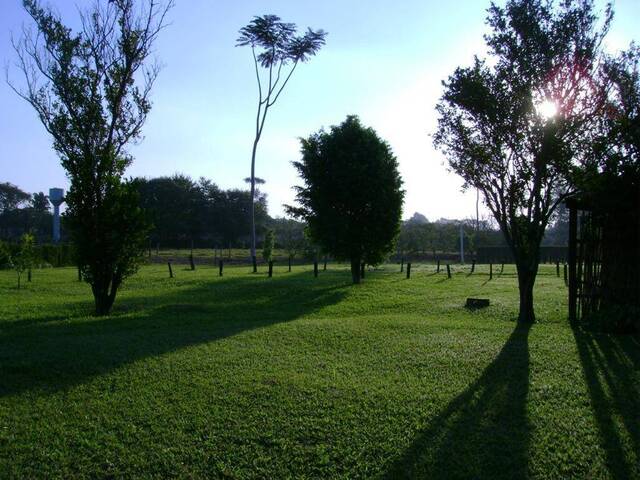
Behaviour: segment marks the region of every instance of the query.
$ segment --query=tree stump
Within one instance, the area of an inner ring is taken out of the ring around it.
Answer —
[[[490,304],[490,300],[488,299],[476,298],[467,298],[466,301],[465,307],[469,309],[474,309],[485,308],[489,306]]]

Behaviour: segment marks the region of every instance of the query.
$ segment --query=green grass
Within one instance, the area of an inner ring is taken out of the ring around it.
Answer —
[[[529,328],[516,326],[517,294],[513,265],[489,282],[485,266],[471,277],[456,267],[452,280],[433,273],[435,267],[414,265],[410,281],[393,265],[367,273],[364,285],[350,286],[348,271],[335,265],[314,280],[310,267],[296,267],[292,273],[276,265],[274,279],[248,273],[248,267],[227,268],[222,279],[214,268],[199,267],[195,272],[175,266],[176,279],[168,279],[166,265],[144,267],[122,290],[111,317],[92,318],[89,286],[78,282],[75,269],[38,270],[26,288],[17,292],[13,272],[0,272],[0,478],[525,478],[640,478],[640,347],[637,338],[573,332],[566,323],[566,288],[553,267],[543,267],[536,289],[538,323]],[[469,312],[462,307],[467,296],[489,297],[493,305],[482,311]]]

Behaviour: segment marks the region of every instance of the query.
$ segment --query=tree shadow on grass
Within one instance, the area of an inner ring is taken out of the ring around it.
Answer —
[[[637,374],[640,370],[640,350],[637,338],[627,335],[615,335],[592,333],[579,330],[573,330],[584,374],[590,394],[592,406],[600,434],[600,443],[605,453],[609,474],[615,479],[640,478],[640,378]]]
[[[277,278],[269,279],[247,276],[218,279],[170,291],[166,294],[145,297],[135,296],[119,298],[113,315],[106,317],[88,317],[59,322],[60,315],[44,316],[35,320],[0,323],[0,397],[27,391],[50,393],[82,383],[137,360],[162,354],[190,346],[215,341],[250,330],[293,320],[339,302],[344,298],[347,290],[332,277],[324,281],[313,279],[304,274],[291,274]],[[75,304],[70,310],[77,311]]]
[[[479,379],[449,403],[442,413],[432,420],[426,429],[420,433],[408,450],[387,471],[385,478],[465,478],[524,478],[528,476],[528,454],[531,427],[527,415],[527,399],[529,384],[529,359],[528,342],[529,326],[519,324],[510,336],[497,357],[483,372]]]

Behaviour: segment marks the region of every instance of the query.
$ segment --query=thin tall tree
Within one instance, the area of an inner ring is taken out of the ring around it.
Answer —
[[[257,16],[246,26],[241,29],[236,46],[251,46],[259,95],[251,162],[251,254],[254,272],[257,272],[255,213],[255,162],[258,143],[262,135],[268,111],[275,104],[299,63],[304,63],[317,53],[325,43],[326,31],[309,29],[302,35],[296,35],[297,28],[295,24],[282,22],[278,16],[274,15]],[[265,71],[266,79],[261,78],[260,67]]]

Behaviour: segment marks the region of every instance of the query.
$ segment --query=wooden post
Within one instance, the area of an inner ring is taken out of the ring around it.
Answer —
[[[171,278],[175,277],[173,275],[173,273],[171,263],[172,262],[168,262],[169,276]]]
[[[400,272],[402,273],[404,269],[404,257],[401,257],[401,268]]]
[[[268,268],[268,276],[270,279],[273,275],[273,261],[269,261]]]
[[[476,263],[475,258],[472,262],[471,270],[470,273],[473,274],[475,270],[475,265]]]
[[[504,274],[503,273],[504,267],[504,261],[501,265],[500,275]]]
[[[257,273],[257,258],[256,256],[252,256],[252,267],[253,273]]]
[[[193,254],[191,252],[189,259],[190,263],[190,267],[193,272],[195,270],[195,266]]]
[[[437,262],[437,268],[436,273],[440,273],[440,260],[438,257]]]
[[[564,280],[565,286],[568,286],[568,272],[567,263],[564,263],[564,269],[563,267],[564,273]]]
[[[314,277],[318,278],[318,264],[317,260],[314,260]]]
[[[365,264],[363,261],[361,264],[361,276],[360,274],[361,279],[364,279],[365,277]]]
[[[222,277],[223,275],[223,262],[221,259],[219,262],[219,276]]]
[[[556,272],[558,279],[560,276],[560,269],[559,262],[560,261],[556,260]]]
[[[409,279],[410,279],[411,273],[411,263],[409,262],[407,262],[406,274],[406,278]]]
[[[327,269],[327,257],[325,256],[324,258],[323,271],[326,271]]]
[[[491,264],[490,262],[489,268],[490,266],[489,271],[489,280],[492,280],[493,274],[492,262]]]
[[[450,264],[447,263],[446,266],[447,271],[447,275],[450,280],[451,276]]]

